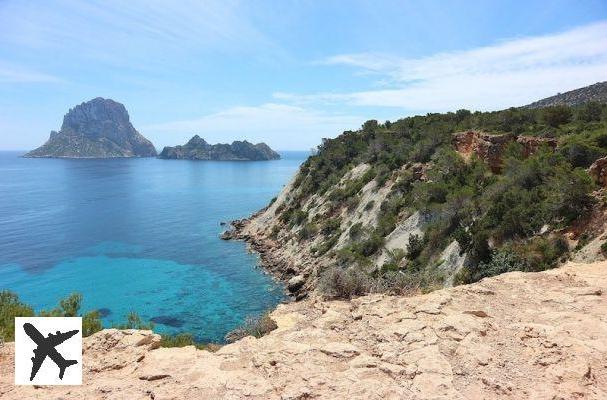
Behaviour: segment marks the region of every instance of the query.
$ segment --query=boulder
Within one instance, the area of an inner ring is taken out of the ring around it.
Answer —
[[[294,293],[301,289],[305,283],[305,279],[302,275],[298,275],[293,277],[288,281],[287,286],[289,292]]]
[[[588,170],[589,174],[597,184],[603,187],[607,187],[607,157],[604,157],[597,160],[590,166]]]

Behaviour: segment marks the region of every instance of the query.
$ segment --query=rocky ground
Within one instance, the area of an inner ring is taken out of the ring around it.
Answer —
[[[282,305],[272,314],[279,328],[261,339],[246,338],[212,353],[192,348],[159,348],[159,337],[147,331],[104,330],[84,340],[84,385],[72,387],[14,387],[13,382],[13,343],[8,343],[0,352],[0,398],[5,399],[187,399],[333,399],[600,399],[607,399],[607,261],[591,264],[574,264],[542,273],[511,273],[488,279],[472,285],[446,289],[411,298],[376,295],[362,297],[349,302],[324,302],[313,297],[300,302]]]

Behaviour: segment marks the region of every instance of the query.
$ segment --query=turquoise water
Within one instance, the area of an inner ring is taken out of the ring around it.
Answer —
[[[247,252],[243,242],[220,240],[221,222],[246,216],[266,205],[292,176],[307,154],[303,152],[284,152],[282,160],[263,162],[196,162],[180,160],[137,159],[89,160],[22,159],[17,152],[0,152],[0,289],[11,289],[37,310],[53,308],[60,298],[79,291],[84,295],[83,310],[102,309],[104,325],[123,322],[127,312],[135,311],[146,320],[154,320],[156,331],[171,333],[191,332],[201,341],[220,341],[226,333],[243,322],[246,317],[262,313],[284,299],[284,289],[258,267],[259,257]]]

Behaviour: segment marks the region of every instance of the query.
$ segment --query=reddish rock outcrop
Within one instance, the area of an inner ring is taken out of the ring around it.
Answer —
[[[604,157],[597,160],[590,166],[588,171],[590,175],[594,180],[595,182],[603,187],[607,187],[607,157]]]
[[[535,153],[541,146],[546,145],[555,150],[558,143],[556,139],[552,138],[547,138],[524,136],[516,136],[512,134],[493,134],[477,131],[467,131],[454,134],[453,143],[457,152],[461,154],[464,158],[469,159],[473,153],[482,160],[487,162],[493,172],[498,174],[501,170],[504,151],[507,145],[515,141],[522,145],[524,158]]]
[[[454,134],[453,143],[456,149],[464,158],[468,159],[474,154],[484,161],[488,163],[492,171],[497,173],[501,170],[502,160],[502,156],[506,145],[515,140],[514,136],[510,134],[495,135],[477,131],[468,131]]]

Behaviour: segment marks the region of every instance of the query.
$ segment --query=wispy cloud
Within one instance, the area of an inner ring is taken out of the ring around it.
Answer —
[[[141,128],[141,132],[152,137],[158,137],[155,143],[162,145],[174,145],[178,143],[183,143],[196,133],[211,142],[227,142],[244,139],[255,142],[264,141],[276,148],[284,150],[295,149],[305,149],[317,146],[322,137],[333,137],[343,130],[357,128],[365,120],[361,117],[343,114],[332,114],[295,106],[273,103],[269,103],[256,106],[246,106],[234,107],[218,112],[206,115],[196,119],[177,121],[145,126]]]
[[[85,59],[96,60],[104,64],[141,69],[160,63],[165,66],[172,61],[178,65],[182,55],[202,55],[206,49],[226,54],[247,52],[253,54],[263,48],[276,50],[273,42],[253,25],[246,14],[246,5],[239,0],[211,0],[207,1],[185,0],[169,4],[158,0],[135,0],[126,2],[115,0],[93,0],[84,2],[73,0],[61,0],[53,2],[8,2],[0,6],[0,44],[15,45],[40,51],[53,51]]]
[[[23,68],[12,66],[6,66],[0,65],[0,83],[59,83],[64,82],[62,78],[47,74],[28,70]]]
[[[275,93],[275,98],[303,104],[309,102],[347,103],[351,105],[397,107],[413,110],[444,111],[464,107],[475,109],[495,109],[527,103],[541,97],[607,79],[607,22],[601,22],[560,33],[538,37],[512,39],[489,46],[463,51],[436,54],[426,58],[410,59],[372,53],[337,55],[324,60],[319,64],[349,66],[368,74],[376,74],[388,88],[347,93],[321,93],[306,95]]]

